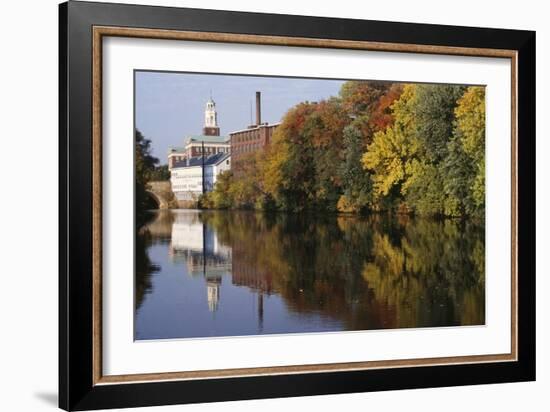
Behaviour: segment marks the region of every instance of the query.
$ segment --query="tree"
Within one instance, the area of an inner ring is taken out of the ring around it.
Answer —
[[[201,208],[216,209],[227,209],[233,207],[234,200],[233,199],[230,190],[234,182],[234,176],[231,170],[221,172],[218,176],[212,192],[208,192],[201,196],[199,200],[199,205]]]
[[[343,131],[351,119],[344,115],[340,99],[332,98],[318,103],[315,110],[310,116],[307,123],[313,147],[313,155],[315,183],[314,190],[315,190],[313,207],[322,211],[336,211],[337,202],[342,192],[340,176],[337,172],[341,165],[344,148],[343,141]]]
[[[254,208],[257,200],[260,197],[261,193],[258,177],[258,153],[250,153],[239,162],[236,172],[237,173],[231,181],[232,183],[229,187],[228,194],[233,204],[233,207],[243,209],[250,209]]]
[[[136,222],[138,227],[144,224],[147,218],[146,212],[149,199],[146,190],[147,183],[151,180],[151,176],[159,160],[151,154],[151,141],[145,138],[140,131],[136,129],[135,132],[135,170],[136,176],[135,180],[136,196]]]
[[[291,211],[304,210],[315,198],[315,179],[314,148],[311,133],[313,123],[310,115],[316,110],[316,103],[301,103],[289,110],[273,134],[271,147],[266,156],[266,164],[263,175],[265,190],[273,198],[280,209]]]
[[[403,84],[393,84],[384,94],[379,97],[371,111],[369,118],[369,125],[372,132],[382,131],[393,124],[394,119],[392,113],[391,107],[395,101],[399,99],[403,91]],[[370,144],[370,141],[366,142]]]
[[[449,142],[447,150],[448,152],[447,156],[442,163],[442,170],[444,177],[444,189],[446,196],[444,208],[446,216],[463,216],[471,214],[475,211],[475,202],[474,202],[471,189],[474,182],[476,166],[475,165],[465,151],[459,137],[455,134]]]
[[[455,187],[454,195],[449,198],[449,194],[445,189],[445,182],[449,182],[449,176],[445,172],[451,171],[444,167],[445,161],[449,155],[449,143],[453,135],[454,111],[458,100],[464,91],[464,87],[451,85],[418,85],[414,103],[414,114],[416,121],[415,137],[418,142],[418,156],[408,164],[408,181],[402,186],[402,192],[409,207],[419,214],[430,215],[455,215],[463,213],[464,208],[457,204],[459,198],[455,196],[458,192]],[[447,162],[447,165],[458,165],[460,160],[456,151],[453,155],[453,162]],[[447,183],[447,189],[452,190],[452,186]]]
[[[344,151],[344,159],[339,169],[340,181],[341,179],[343,193],[338,202],[338,210],[344,212],[358,212],[364,210],[372,202],[372,182],[369,173],[364,170],[362,166],[361,160],[364,150],[363,137],[358,129],[354,125],[350,125],[345,128],[343,133]]]
[[[402,199],[402,186],[409,177],[408,173],[412,171],[408,165],[417,154],[419,149],[419,143],[415,136],[416,126],[415,109],[417,86],[413,85],[406,85],[399,99],[391,106],[394,120],[393,125],[382,131],[375,133],[372,143],[368,145],[366,153],[362,156],[362,163],[364,168],[372,173],[373,186],[376,204],[393,207]]]
[[[407,211],[412,211],[421,215],[444,215],[445,201],[446,197],[444,192],[443,179],[441,172],[438,166],[422,158],[415,157],[409,161],[406,167],[406,172],[407,178],[401,188],[401,192],[404,197]]]
[[[366,81],[350,81],[343,84],[339,96],[313,103],[303,102],[291,108],[273,134],[271,145],[263,151],[249,155],[245,161],[233,165],[234,175],[224,177],[211,195],[204,196],[200,203],[206,207],[273,209],[297,212],[307,210],[356,212],[390,210],[424,215],[465,216],[482,213],[484,206],[484,143],[485,113],[483,88],[452,85],[402,84]]]
[[[418,85],[415,98],[414,107],[414,113],[416,120],[416,136],[421,144],[422,155],[429,162],[436,164],[443,160],[447,154],[447,144],[453,133],[453,127],[455,116],[455,109],[457,106],[457,101],[462,95],[465,89],[463,86],[447,85]]]
[[[467,90],[459,100],[455,110],[456,118],[456,135],[462,144],[463,150],[470,158],[475,166],[475,175],[470,187],[473,201],[478,213],[482,213],[485,206],[485,88],[471,86]]]
[[[153,181],[166,181],[170,179],[170,172],[168,168],[168,165],[160,165],[162,166],[157,166],[154,168],[150,174],[150,180]]]
[[[425,215],[463,215],[469,210],[462,183],[469,178],[468,163],[461,150],[453,141],[455,114],[458,100],[465,90],[463,86],[443,85],[405,85],[399,99],[392,104],[393,123],[383,131],[377,132],[363,157],[363,166],[373,173],[374,192],[383,207],[393,208],[399,205],[402,211],[413,212]]]
[[[445,203],[445,214],[452,216],[483,215],[485,193],[484,186],[485,164],[484,146],[485,126],[485,90],[481,87],[469,87],[458,100],[454,111],[455,117],[453,136],[447,144],[447,156],[442,163],[442,169],[444,177],[444,186],[447,197]]]
[[[339,96],[342,102],[342,107],[348,117],[354,119],[354,124],[360,131],[366,143],[371,143],[373,135],[376,131],[383,130],[391,121],[391,115],[388,108],[391,104],[399,96],[398,87],[392,87],[392,83],[379,81],[348,81],[342,85]]]

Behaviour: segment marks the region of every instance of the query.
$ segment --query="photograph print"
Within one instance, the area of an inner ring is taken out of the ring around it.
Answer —
[[[301,78],[135,70],[134,77],[135,171],[135,226],[134,339],[139,340],[226,337],[281,334],[342,332],[412,328],[461,327],[485,325],[485,87],[481,85],[414,83],[402,81]]]

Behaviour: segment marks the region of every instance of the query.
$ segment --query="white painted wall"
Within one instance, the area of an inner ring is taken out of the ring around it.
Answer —
[[[191,167],[172,168],[170,180],[173,192],[178,200],[196,200],[202,192],[202,166],[195,166]],[[230,158],[214,165],[208,165],[204,167],[205,185],[206,191],[211,191],[216,183],[219,173],[229,170],[231,166]]]
[[[2,117],[3,142],[1,169],[5,196],[0,204],[2,223],[2,295],[0,302],[2,317],[2,340],[0,385],[5,388],[0,399],[0,409],[13,412],[24,411],[42,412],[55,410],[57,386],[57,220],[57,0],[30,0],[23,2],[4,2],[0,8],[0,35],[3,53],[0,67],[1,105],[7,115]],[[456,2],[395,0],[388,2],[293,0],[262,2],[247,0],[211,0],[206,3],[202,0],[147,0],[148,4],[236,10],[475,26],[500,27],[537,30],[537,108],[538,160],[537,236],[538,382],[511,384],[312,397],[136,409],[145,412],[163,411],[204,412],[307,411],[332,411],[365,410],[441,412],[488,411],[546,411],[549,403],[547,393],[550,383],[550,300],[546,298],[550,287],[550,264],[546,258],[550,220],[547,212],[550,198],[546,183],[550,177],[550,162],[545,160],[550,150],[550,128],[544,120],[550,108],[547,97],[550,93],[550,29],[545,2],[537,0],[486,2],[467,0]],[[35,168],[21,168],[19,154],[31,145],[47,159],[40,171],[41,184],[33,186],[32,192],[21,181],[36,181]],[[23,229],[30,218],[33,223],[33,249],[28,248],[29,231]],[[121,0],[127,3],[142,3],[140,0]],[[33,90],[30,100],[28,90]]]
[[[190,167],[172,168],[170,180],[173,192],[178,200],[196,200],[202,192],[202,166],[194,166]]]

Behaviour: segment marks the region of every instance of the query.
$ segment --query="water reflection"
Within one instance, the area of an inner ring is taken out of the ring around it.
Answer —
[[[324,216],[178,210],[158,212],[153,220],[138,237],[136,259],[136,339],[151,339],[375,329],[390,328],[447,326],[483,324],[485,319],[484,232],[480,224],[448,220],[443,221],[375,216],[365,218],[353,216]]]

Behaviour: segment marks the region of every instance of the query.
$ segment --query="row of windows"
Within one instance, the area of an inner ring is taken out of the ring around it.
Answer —
[[[223,148],[209,147],[205,147],[205,153],[229,153],[229,148]],[[200,146],[198,147],[193,147],[193,150],[194,148],[196,152],[201,153],[202,153],[202,147]]]
[[[172,174],[172,181],[177,181],[187,179],[202,179],[202,174],[184,175],[182,175]],[[210,178],[214,175],[213,174],[211,170],[209,171],[207,170],[204,175],[205,175],[205,178]]]
[[[186,175],[180,176],[176,175],[172,175],[172,178],[175,179],[182,180],[180,179],[198,178],[198,179],[202,178],[202,174],[194,174],[192,175]]]
[[[178,191],[193,190],[199,190],[199,192],[202,188],[202,185],[176,185],[178,186],[173,186],[172,190],[174,191]]]
[[[261,147],[262,146],[258,143],[253,143],[255,144],[250,144],[239,146],[237,146],[232,150],[236,153],[245,153],[255,151]]]
[[[233,135],[231,139],[233,141],[237,143],[250,141],[259,139],[259,137],[258,133],[254,132],[245,132],[247,133],[237,135]]]
[[[175,192],[183,192],[187,191],[192,192],[201,192],[202,190],[202,185],[180,185],[176,186],[173,186],[172,190]],[[212,183],[206,183],[204,188],[208,191],[211,191],[214,187]]]
[[[205,153],[207,154],[224,153],[228,153],[230,152],[230,148],[205,147]],[[188,157],[189,156],[185,156],[181,155],[183,156],[171,156],[172,160],[178,162],[176,161],[181,161]],[[202,153],[202,147],[195,147],[197,146],[191,148],[196,152],[201,153]],[[190,150],[187,150],[187,154],[189,155]]]

